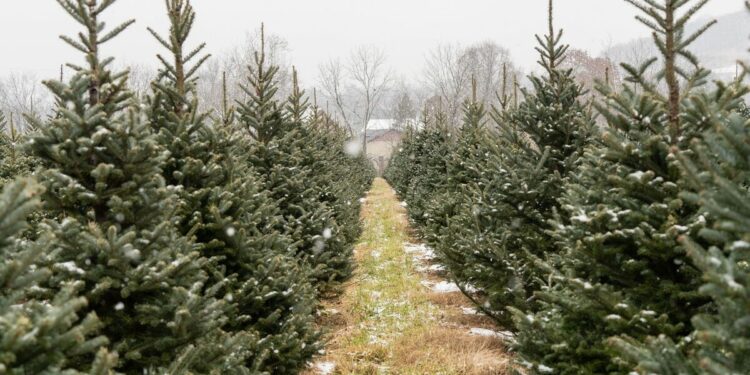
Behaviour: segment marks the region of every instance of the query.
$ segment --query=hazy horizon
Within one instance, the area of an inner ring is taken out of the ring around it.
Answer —
[[[206,42],[208,52],[219,55],[238,45],[264,21],[269,33],[281,36],[288,41],[291,52],[290,60],[298,67],[305,85],[314,85],[319,65],[331,58],[346,57],[351,49],[359,45],[372,45],[384,49],[390,65],[397,73],[408,78],[420,74],[426,53],[441,43],[460,43],[465,45],[490,39],[509,49],[514,60],[525,70],[533,68],[536,58],[534,34],[545,32],[547,0],[536,0],[523,2],[475,0],[458,2],[448,0],[378,1],[325,0],[312,2],[308,1],[282,0],[252,4],[246,1],[232,0],[221,1],[193,0],[197,18],[190,45]],[[74,34],[80,29],[53,0],[33,0],[6,4],[0,14],[0,32],[7,37],[0,38],[0,46],[7,56],[0,61],[0,76],[16,73],[30,73],[40,78],[55,78],[61,63],[82,60],[77,53],[57,38],[61,34]],[[647,29],[634,19],[635,9],[622,0],[557,0],[555,9],[556,27],[565,28],[565,42],[596,55],[609,46],[647,35]],[[167,22],[163,2],[150,0],[120,0],[107,14],[105,19],[110,27],[130,18],[137,19],[136,24],[105,48],[104,53],[116,57],[118,64],[143,64],[156,66],[155,54],[161,51],[157,43],[146,31],[147,26],[166,32]],[[743,1],[712,0],[698,17],[713,17],[743,9]],[[23,35],[14,31],[23,29]]]

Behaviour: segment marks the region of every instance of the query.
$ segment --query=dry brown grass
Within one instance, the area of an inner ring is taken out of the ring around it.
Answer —
[[[453,292],[451,293],[429,293],[427,296],[429,301],[433,304],[440,307],[444,311],[443,318],[444,321],[454,326],[485,328],[490,329],[497,328],[495,322],[490,318],[481,314],[469,314],[464,312],[463,308],[474,310],[470,302],[461,292]]]
[[[450,293],[428,293],[428,299],[433,303],[440,306],[447,307],[459,307],[468,306],[468,300],[462,293],[458,292],[452,292]]]
[[[402,372],[393,372],[401,374],[424,374],[437,373],[475,375],[489,375],[510,373],[509,357],[505,354],[503,342],[496,338],[467,335],[466,329],[441,327],[430,327],[416,332],[408,332],[397,341],[393,349],[394,355],[391,363]]]

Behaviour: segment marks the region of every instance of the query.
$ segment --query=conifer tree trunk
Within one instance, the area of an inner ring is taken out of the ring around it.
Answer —
[[[677,51],[675,37],[675,0],[667,0],[666,7],[664,24],[665,36],[665,75],[668,88],[668,93],[669,97],[668,104],[668,112],[670,128],[670,134],[673,144],[677,142],[677,140],[680,135],[680,87],[676,68]]]

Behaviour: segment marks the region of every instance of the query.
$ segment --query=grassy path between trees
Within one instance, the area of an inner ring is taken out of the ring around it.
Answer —
[[[364,232],[355,250],[357,270],[341,296],[325,303],[325,307],[319,318],[319,323],[328,332],[326,351],[304,374],[463,374],[470,375],[510,373],[511,358],[505,351],[503,337],[488,319],[475,313],[467,299],[450,283],[446,282],[440,266],[431,263],[432,252],[423,245],[413,243],[404,207],[399,203],[391,187],[382,179],[376,179],[363,207]]]

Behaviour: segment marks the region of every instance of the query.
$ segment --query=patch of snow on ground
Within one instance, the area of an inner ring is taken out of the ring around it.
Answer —
[[[405,202],[402,202],[400,203],[401,207],[406,207],[409,205]]]
[[[430,265],[432,266],[428,267],[428,270],[435,272],[441,272],[446,270],[445,266],[438,264],[434,264],[436,265]]]
[[[416,270],[420,273],[440,273],[445,271],[446,269],[444,266],[440,265],[433,265],[427,266],[419,264],[415,265]]]
[[[440,293],[445,293],[460,292],[460,290],[458,286],[454,283],[449,282],[445,281],[441,281],[436,284],[433,285],[431,289],[435,292]]]
[[[476,309],[467,307],[462,307],[462,313],[465,315],[481,315]]]
[[[488,329],[480,328],[471,328],[469,332],[473,335],[489,337],[493,337],[496,336],[496,332]]]
[[[478,336],[489,337],[495,337],[506,340],[511,340],[515,337],[513,333],[506,331],[494,331],[489,329],[481,328],[470,328],[470,334]]]
[[[458,285],[452,282],[445,281],[441,281],[436,283],[428,281],[422,281],[421,284],[430,289],[436,293],[445,293],[462,292]],[[466,286],[465,289],[467,293],[473,293],[477,291],[474,287],[470,286]]]
[[[320,375],[328,375],[333,373],[336,367],[335,363],[329,362],[322,362],[317,364],[316,363],[315,367]]]
[[[437,257],[434,250],[423,244],[404,244],[404,251],[407,253],[412,254],[415,259],[421,261],[431,260]]]

